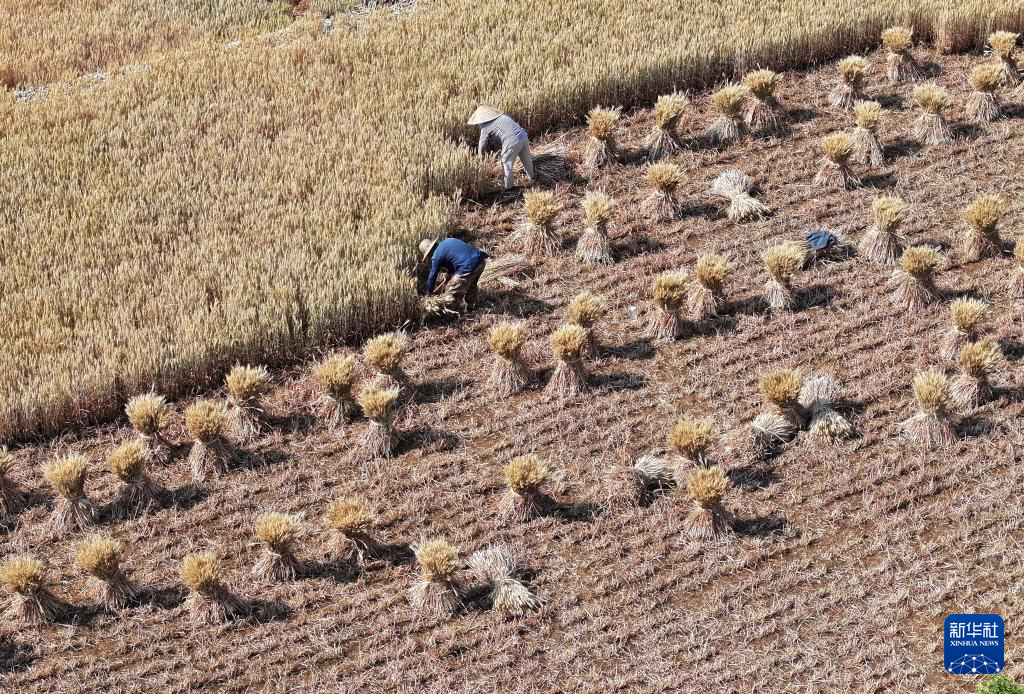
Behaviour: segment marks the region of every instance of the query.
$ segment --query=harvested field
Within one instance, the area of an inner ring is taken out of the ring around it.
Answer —
[[[455,143],[472,134],[462,123],[479,98],[499,103],[537,132],[601,103],[640,107],[672,88],[714,83],[754,65],[801,66],[876,44],[882,29],[895,21],[913,24],[919,36],[950,48],[979,48],[991,28],[1024,28],[1024,11],[1018,1],[810,1],[781,5],[712,0],[686,2],[583,0],[551,3],[460,1],[422,4],[398,17],[387,11],[341,22],[327,36],[315,12],[281,32],[229,47],[206,23],[196,23],[195,34],[206,36],[178,57],[124,72],[99,85],[87,80],[20,104],[14,97],[0,99],[0,242],[7,272],[0,304],[0,440],[20,439],[115,417],[126,398],[151,386],[176,397],[209,384],[236,359],[292,363],[309,352],[395,324],[414,313],[411,242],[446,230],[455,192],[475,190],[481,172],[469,149]],[[136,62],[150,49],[143,46],[103,60]],[[512,70],[493,55],[520,55]],[[531,36],[531,51],[520,50],[523,34]],[[32,57],[35,43],[14,43]]]
[[[761,298],[765,277],[759,257],[767,242],[799,239],[811,229],[827,228],[855,245],[871,224],[871,201],[892,192],[910,203],[909,242],[955,249],[965,206],[981,194],[998,193],[1012,203],[1001,228],[1007,247],[1021,232],[1023,104],[1009,103],[1005,120],[981,128],[964,124],[960,98],[950,114],[955,141],[921,148],[913,135],[912,84],[890,86],[874,71],[865,90],[890,110],[881,135],[891,166],[877,174],[855,165],[864,187],[824,193],[815,183],[821,136],[851,127],[851,116],[828,107],[835,65],[785,74],[778,94],[792,116],[786,137],[748,140],[722,151],[696,146],[670,159],[687,173],[682,220],[658,225],[639,215],[643,166],[634,155],[651,126],[649,111],[624,113],[618,141],[626,155],[593,180],[557,186],[565,247],[513,290],[492,288],[468,322],[415,332],[404,367],[419,394],[397,423],[403,438],[396,459],[359,464],[352,449],[367,423],[354,423],[340,441],[306,412],[319,391],[308,368],[278,375],[271,401],[273,427],[229,473],[193,486],[181,449],[152,475],[174,493],[165,507],[141,517],[101,524],[126,544],[125,571],[147,591],[144,604],[116,617],[90,609],[83,580],[71,566],[73,540],[45,538],[51,496],[36,470],[41,462],[72,450],[94,459],[87,491],[104,514],[116,484],[99,461],[132,432],[114,424],[18,451],[14,478],[32,499],[3,536],[3,552],[31,550],[48,558],[57,594],[78,606],[59,624],[34,629],[0,626],[4,685],[19,690],[118,688],[442,691],[684,690],[689,691],[961,691],[974,680],[942,674],[941,629],[946,613],[997,611],[1010,629],[1006,661],[1018,677],[1023,649],[1013,636],[1024,611],[1016,586],[1023,577],[1019,504],[1024,389],[1020,303],[1004,289],[1014,264],[1009,254],[963,265],[954,255],[937,280],[944,300],[916,312],[893,305],[887,283],[892,268],[841,257],[797,274],[797,310],[768,314]],[[1009,362],[992,401],[957,421],[958,441],[946,451],[929,452],[899,436],[899,424],[915,412],[909,382],[926,366],[946,367],[937,354],[951,297],[984,296],[992,301],[991,333],[1000,340]],[[674,492],[632,511],[600,512],[610,468],[663,445],[666,432],[680,414],[712,418],[723,438],[709,456],[727,469],[732,485],[724,504],[737,518],[736,534],[718,542],[694,542],[685,535],[688,499]],[[409,560],[408,544],[430,535],[445,537],[467,554],[499,540],[518,549],[543,610],[510,622],[474,606],[450,621],[425,618],[409,606],[408,589],[419,573]],[[603,295],[608,305],[598,357],[587,360],[593,390],[581,397],[554,401],[537,388],[499,400],[486,388],[492,361],[486,338],[490,326],[513,317],[526,325],[526,358],[546,382],[552,366],[547,336],[565,320],[567,303],[582,289]],[[859,435],[837,446],[816,445],[803,432],[777,457],[758,463],[746,448],[746,426],[761,409],[758,377],[782,367],[834,374],[847,386],[840,408]],[[722,313],[677,342],[653,345],[645,335],[652,279],[665,270],[690,267],[702,252],[729,253],[737,267]],[[176,563],[191,550],[210,548],[220,556],[231,587],[251,602],[252,616],[209,627],[189,623]],[[393,546],[389,557],[352,576],[334,564],[322,515],[331,501],[352,492],[368,496],[380,512],[377,539]],[[549,491],[562,505],[558,513],[522,523],[498,518],[505,462],[534,451],[558,471]],[[306,515],[297,547],[306,572],[294,582],[262,583],[249,577],[262,552],[251,531],[257,514],[267,511]],[[512,251],[521,198],[504,194],[462,205],[455,232],[499,256]],[[610,230],[615,266],[579,266],[570,250],[583,225],[578,205],[586,189],[605,189],[620,205]],[[739,225],[728,221],[705,191],[718,172],[737,167],[758,180],[757,197],[775,211],[770,219]],[[976,55],[950,57],[917,50],[933,78],[959,95]],[[696,137],[713,118],[709,94],[695,94],[680,130]],[[584,156],[586,132],[576,128],[547,138],[564,137],[574,157]],[[170,438],[186,441],[179,413]]]

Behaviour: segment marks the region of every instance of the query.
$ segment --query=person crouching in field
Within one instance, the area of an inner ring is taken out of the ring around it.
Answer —
[[[448,304],[453,310],[460,311],[475,308],[478,291],[478,283],[485,268],[488,255],[483,251],[459,239],[448,238],[439,242],[435,239],[424,239],[418,244],[422,262],[431,264],[426,286],[426,295],[434,294],[439,272],[444,271],[447,275],[446,281],[436,289],[446,295]]]
[[[528,177],[532,180],[535,176],[527,131],[503,111],[488,106],[479,106],[468,121],[468,125],[482,125],[477,153],[483,158],[489,139],[493,136],[499,140],[501,147],[500,154],[504,175],[504,185],[506,190],[514,187],[514,177],[513,168],[517,157],[521,160]]]

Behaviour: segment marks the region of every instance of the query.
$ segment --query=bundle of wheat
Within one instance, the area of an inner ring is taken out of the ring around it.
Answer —
[[[210,624],[219,623],[244,612],[244,604],[229,589],[222,580],[220,561],[213,552],[202,551],[186,555],[180,565],[179,571],[182,582],[189,591],[185,606],[194,620]]]
[[[734,268],[727,258],[714,254],[702,254],[696,261],[693,271],[694,281],[690,288],[688,298],[688,306],[691,317],[698,322],[717,316],[724,301],[725,283],[731,275]]]
[[[843,388],[842,383],[832,375],[815,375],[806,379],[799,393],[799,403],[803,410],[810,413],[809,434],[813,440],[831,444],[835,444],[853,435],[853,428],[849,421],[834,408],[842,396]]]
[[[481,287],[497,283],[514,290],[520,285],[515,276],[524,274],[532,267],[528,258],[521,254],[504,254],[499,257],[489,259],[479,279]]]
[[[935,283],[935,275],[943,263],[942,256],[937,249],[921,246],[914,246],[906,249],[900,258],[899,266],[889,280],[890,295],[893,302],[910,310],[918,310],[930,304],[939,298],[940,293]]]
[[[996,65],[1000,68],[1002,75],[1002,82],[1011,87],[1018,85],[1021,81],[1019,63],[1016,52],[1019,34],[1007,31],[996,31],[989,35],[988,44],[997,60]]]
[[[759,380],[758,387],[761,394],[771,411],[781,416],[797,429],[805,428],[807,422],[808,411],[801,405],[800,394],[806,381],[800,372],[790,369],[780,369],[768,373]]]
[[[522,572],[514,554],[504,545],[495,545],[473,553],[468,560],[468,566],[476,578],[486,585],[491,607],[508,617],[518,618],[541,608],[543,604],[537,597],[520,579]]]
[[[165,491],[149,477],[147,470],[148,452],[141,442],[131,441],[116,448],[107,458],[107,468],[124,484],[123,488],[114,504],[121,516],[126,516],[145,512],[157,505]]]
[[[666,272],[655,278],[653,285],[653,300],[656,310],[652,315],[650,322],[650,334],[654,339],[662,341],[672,341],[680,338],[685,334],[686,324],[684,310],[687,299],[687,290],[688,278],[685,272]]]
[[[72,454],[50,461],[43,465],[42,475],[58,495],[57,501],[50,521],[55,532],[60,533],[70,530],[81,530],[93,524],[95,520],[95,507],[86,495],[85,486],[89,470],[89,460],[84,454]]]
[[[945,374],[935,369],[930,369],[916,374],[912,384],[913,392],[918,406],[919,412],[903,423],[902,428],[908,437],[931,448],[949,447],[956,439],[950,412],[952,401],[949,382]]]
[[[863,89],[866,78],[870,68],[870,64],[865,58],[858,56],[850,56],[840,61],[838,67],[840,79],[829,95],[829,100],[833,107],[840,109],[850,109],[856,101],[864,98]]]
[[[908,206],[896,196],[882,196],[874,200],[872,204],[874,223],[859,244],[860,255],[871,262],[891,264],[899,258],[903,251],[899,230],[900,225],[908,218]]]
[[[769,308],[773,310],[791,310],[795,303],[795,296],[793,284],[793,279],[797,272],[805,265],[806,255],[803,249],[795,244],[789,243],[769,246],[761,255],[768,277],[764,291],[765,299]]]
[[[171,415],[171,408],[164,397],[155,393],[148,393],[133,397],[126,403],[125,412],[132,426],[155,457],[163,457],[172,446],[163,433],[170,423]]]
[[[225,436],[227,413],[222,404],[208,400],[200,400],[189,407],[185,414],[186,427],[194,442],[188,459],[194,481],[204,481],[210,473],[221,474],[226,472],[237,456],[235,449]]]
[[[774,94],[779,82],[779,74],[767,69],[759,69],[747,74],[744,80],[744,85],[752,99],[745,116],[745,122],[754,132],[767,133],[777,130],[785,115],[785,110]]]
[[[619,511],[640,506],[647,501],[652,494],[674,486],[674,465],[663,456],[648,452],[630,464],[615,465],[610,471],[606,480],[603,505],[606,509]]]
[[[851,190],[861,184],[860,180],[852,171],[850,164],[854,151],[853,137],[845,133],[834,133],[825,137],[821,141],[821,148],[824,155],[819,169],[814,179],[815,183],[827,189]]]
[[[729,220],[739,222],[755,220],[768,216],[771,212],[770,208],[754,198],[751,194],[756,186],[755,180],[738,170],[731,170],[718,175],[708,190],[711,195],[728,202],[727,216]]]
[[[679,121],[685,110],[689,105],[689,101],[684,95],[675,93],[659,96],[653,110],[654,126],[644,142],[648,155],[648,161],[655,162],[663,156],[677,153],[683,149],[676,132]]]
[[[599,107],[591,110],[587,118],[587,127],[590,138],[584,158],[584,166],[591,171],[597,171],[618,158],[618,149],[615,136],[615,129],[618,124],[621,113],[621,108],[608,109]]]
[[[953,380],[950,390],[951,399],[964,410],[972,410],[991,399],[993,392],[991,381],[992,377],[997,374],[1003,363],[1003,354],[997,341],[991,337],[986,337],[977,341],[966,344],[961,348],[959,356],[960,364],[960,373]]]
[[[395,429],[395,406],[400,394],[399,388],[382,379],[375,379],[362,388],[357,398],[359,404],[369,422],[367,427],[360,440],[358,446],[364,460],[371,460],[380,458],[389,459],[394,456],[397,440],[397,433]]]
[[[260,514],[255,520],[254,533],[257,540],[264,545],[264,551],[252,570],[253,575],[263,579],[286,580],[294,579],[301,566],[294,547],[300,526],[299,520],[293,516],[275,512]]]
[[[522,355],[522,349],[525,343],[525,330],[522,324],[501,323],[492,327],[488,334],[488,342],[495,355],[494,365],[490,378],[490,382],[500,396],[507,397],[523,390],[530,381],[530,373]]]
[[[785,443],[789,442],[796,436],[797,428],[786,418],[776,412],[762,412],[751,423],[751,432],[750,441],[754,457],[759,460],[765,460],[775,455]]]
[[[383,547],[371,536],[370,531],[376,521],[376,514],[369,501],[360,496],[339,498],[329,506],[326,515],[327,523],[337,531],[337,550],[339,559],[361,565],[366,559],[383,555]]]
[[[11,611],[20,620],[29,624],[40,624],[52,621],[56,618],[60,609],[60,602],[48,587],[45,564],[35,557],[28,555],[14,555],[6,559],[0,567],[0,582],[15,595]]]
[[[886,74],[889,80],[894,83],[920,78],[921,72],[919,67],[911,52],[913,45],[913,29],[904,27],[890,27],[882,32],[881,39],[888,53]]]
[[[409,389],[411,380],[402,368],[402,361],[410,350],[411,346],[408,334],[402,331],[394,331],[376,336],[366,341],[363,348],[363,356],[366,363],[391,384],[400,388]]]
[[[691,472],[687,478],[686,484],[690,495],[697,505],[686,519],[687,530],[690,537],[697,540],[707,541],[719,539],[732,532],[732,519],[721,503],[729,487],[729,481],[720,467],[715,466],[710,468],[699,468]]]
[[[252,441],[260,435],[267,423],[265,399],[270,390],[270,379],[268,371],[263,367],[236,365],[228,374],[226,378],[228,393],[228,428],[240,440],[244,442]]]
[[[576,251],[576,258],[582,262],[592,264],[610,264],[614,262],[608,237],[608,226],[614,211],[615,203],[607,194],[599,191],[593,191],[587,193],[582,202],[587,226],[577,242]]]
[[[14,456],[4,447],[0,452],[0,522],[4,521],[24,505],[26,499],[25,495],[16,483],[9,477],[14,465]]]
[[[990,307],[988,302],[980,299],[968,298],[958,298],[951,302],[950,309],[951,326],[944,333],[940,347],[940,355],[948,361],[953,361],[959,358],[961,348],[968,343],[979,339],[981,332],[981,325],[989,313]]]
[[[523,217],[516,229],[516,235],[525,253],[529,255],[552,255],[556,253],[561,242],[555,224],[559,209],[555,194],[549,191],[531,190],[524,195]]]
[[[107,609],[122,609],[138,598],[139,591],[122,570],[121,561],[123,550],[122,543],[106,535],[94,534],[80,544],[76,550],[75,561],[78,567],[90,577],[99,602]]]
[[[604,317],[606,310],[605,302],[602,298],[588,291],[584,291],[576,295],[571,301],[568,307],[567,316],[569,324],[578,326],[586,330],[586,354],[596,357],[599,353],[600,345],[597,329],[599,321]]]
[[[318,403],[321,415],[329,427],[340,433],[349,421],[355,409],[355,405],[352,392],[357,376],[357,361],[355,356],[350,354],[337,354],[329,357],[314,367],[314,374],[322,390]]]
[[[578,325],[563,325],[550,335],[550,344],[552,352],[556,359],[556,365],[545,391],[560,398],[575,397],[588,390],[583,357],[587,344],[587,331]]]
[[[684,208],[678,196],[678,191],[684,180],[683,172],[677,165],[669,163],[657,163],[649,166],[645,173],[646,182],[651,191],[641,203],[640,208],[642,213],[649,215],[658,221],[669,222],[679,219],[683,216]]]
[[[852,135],[854,150],[850,161],[880,169],[886,165],[884,152],[879,137],[883,111],[880,104],[874,101],[857,101],[853,107],[856,125]]]
[[[925,144],[932,145],[948,142],[952,139],[952,131],[945,117],[944,113],[951,103],[951,96],[945,88],[935,84],[927,84],[916,87],[913,94],[916,102],[922,113],[915,123],[914,130],[915,136]]]
[[[972,120],[978,123],[990,123],[1001,117],[1001,107],[997,93],[1005,76],[1000,66],[991,64],[985,64],[974,67],[970,74],[970,81],[973,91],[968,98],[967,111]]]
[[[963,213],[968,225],[967,233],[960,238],[960,253],[965,261],[972,262],[985,258],[998,256],[1002,250],[1002,242],[998,228],[1006,205],[998,195],[985,195],[978,198],[969,205]]]
[[[706,136],[713,143],[725,145],[735,142],[741,138],[745,130],[743,115],[744,109],[749,91],[747,87],[742,85],[729,85],[712,94],[712,103],[719,115],[707,129]]]
[[[449,617],[462,607],[462,589],[455,578],[460,566],[460,559],[457,550],[447,541],[440,539],[424,539],[414,544],[412,548],[421,570],[421,578],[412,587],[410,592],[413,605],[437,617]]]
[[[680,417],[673,425],[667,434],[666,441],[670,449],[674,450],[678,456],[681,467],[689,467],[693,466],[708,467],[711,463],[707,455],[709,450],[716,441],[713,422],[708,419],[698,419],[690,417]]]
[[[516,520],[525,521],[540,517],[548,513],[554,506],[553,500],[541,489],[550,477],[550,468],[539,458],[532,454],[513,458],[504,468],[504,476],[507,488],[499,503],[501,513]]]

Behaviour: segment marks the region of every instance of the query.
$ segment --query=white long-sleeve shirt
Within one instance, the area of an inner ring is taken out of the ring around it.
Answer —
[[[503,152],[529,139],[528,135],[524,128],[507,115],[504,114],[484,124],[481,129],[478,151],[479,155],[483,156],[489,137],[495,135],[500,141]]]

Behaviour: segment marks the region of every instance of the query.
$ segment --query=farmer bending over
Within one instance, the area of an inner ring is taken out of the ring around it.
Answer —
[[[435,239],[424,239],[418,244],[422,262],[431,264],[425,291],[428,295],[434,293],[438,273],[443,270],[447,273],[448,278],[441,288],[450,298],[456,311],[464,306],[469,309],[474,308],[477,300],[477,285],[486,265],[487,253],[457,238],[448,238],[439,242]]]
[[[489,138],[494,135],[501,143],[501,159],[504,175],[505,189],[511,189],[514,185],[513,168],[517,157],[521,160],[527,175],[532,180],[534,176],[533,160],[530,152],[528,135],[524,128],[502,111],[488,106],[479,106],[468,121],[468,125],[482,125],[477,153],[483,157]]]

